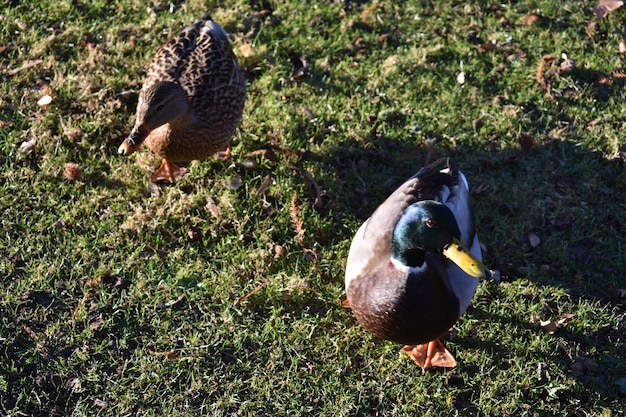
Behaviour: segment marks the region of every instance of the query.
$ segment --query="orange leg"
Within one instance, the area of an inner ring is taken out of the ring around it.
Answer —
[[[229,158],[231,151],[231,146],[230,142],[229,142],[226,149],[217,153],[217,159],[221,161],[224,161]]]
[[[420,345],[407,345],[402,348],[408,355],[412,359],[424,370],[437,366],[451,368],[456,366],[456,361],[454,357],[445,347],[439,339],[434,339],[436,340]]]
[[[187,168],[181,167],[170,161],[163,159],[161,166],[153,173],[151,177],[151,181],[155,183],[161,181],[169,182],[170,183],[174,183],[185,175]]]

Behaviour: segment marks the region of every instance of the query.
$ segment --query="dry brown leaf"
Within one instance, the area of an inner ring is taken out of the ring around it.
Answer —
[[[73,162],[69,162],[64,164],[64,168],[63,173],[64,177],[70,180],[78,180],[83,178],[83,172],[79,165]]]
[[[73,377],[75,378],[70,378],[67,383],[73,393],[78,393],[82,392],[82,386],[81,382],[79,378]]]
[[[556,331],[558,327],[557,323],[554,321],[549,320],[545,321],[541,320],[540,325],[543,329],[545,331],[550,334],[554,334]]]
[[[302,174],[310,185],[312,189],[314,196],[314,205],[317,209],[323,207],[322,191],[319,185],[307,171],[302,170]]]
[[[271,184],[273,181],[273,177],[267,175],[260,187],[258,189],[257,188],[256,195],[260,195],[264,194],[267,189]]]
[[[31,153],[34,149],[36,144],[37,143],[35,139],[30,139],[32,140],[22,142],[19,149],[21,153],[27,154]]]
[[[211,214],[216,220],[221,221],[221,214],[219,208],[214,201],[211,196],[207,196],[207,203],[205,207]]]
[[[568,313],[564,313],[559,316],[557,320],[546,320],[546,321],[539,319],[539,323],[543,330],[550,334],[554,334],[557,330],[566,326],[571,320],[574,316],[574,314]]]
[[[104,409],[108,408],[109,404],[109,402],[105,400],[99,399],[95,399],[94,402],[95,405],[99,407]]]
[[[549,90],[549,84],[547,83],[544,70],[548,67],[550,67],[555,63],[556,59],[551,55],[544,55],[540,63],[536,72],[536,78],[539,82],[541,86],[544,90]]]
[[[187,232],[188,237],[191,242],[196,242],[202,239],[202,234],[201,230],[197,227],[191,227]]]
[[[386,33],[379,35],[378,40],[379,43],[383,43],[384,44],[389,43],[389,42],[391,35],[387,33]]]
[[[247,58],[253,55],[252,45],[247,43],[242,45],[241,45],[240,49],[241,55],[245,58]]]
[[[305,258],[306,261],[312,262],[314,266],[317,264],[318,256],[317,252],[314,250],[310,248],[304,248]]]
[[[183,292],[177,299],[168,301],[164,303],[161,302],[157,303],[156,308],[159,309],[163,309],[170,308],[176,306],[182,302],[185,298],[186,297],[184,293]]]
[[[244,301],[264,288],[266,284],[264,283],[261,284],[244,296],[240,298],[235,301],[235,305],[237,305]]]
[[[485,52],[488,52],[497,50],[498,48],[497,44],[494,42],[487,42],[480,45],[479,44],[479,49],[480,49]]]
[[[300,208],[297,204],[297,192],[294,192],[291,199],[291,208],[290,213],[292,222],[294,226],[296,234],[295,239],[298,242],[302,244],[304,237],[305,230],[303,227],[303,223],[299,216],[300,212]]]
[[[155,356],[160,357],[164,357],[168,359],[177,359],[180,357],[180,353],[175,351],[166,351],[158,352],[150,350],[148,350],[149,353]]]
[[[42,59],[38,59],[36,60],[31,60],[24,62],[21,66],[7,71],[8,76],[9,75],[14,75],[19,72],[23,70],[25,70],[40,64],[44,61]]]
[[[306,73],[308,69],[308,65],[306,59],[305,59],[293,51],[290,51],[288,55],[294,67],[294,69],[292,73],[291,77],[292,81],[301,77]]]
[[[527,55],[526,52],[518,48],[516,48],[513,53],[508,56],[507,58],[509,61],[513,61],[517,59],[522,59],[526,58]]]
[[[522,132],[518,138],[518,141],[521,147],[524,151],[529,151],[532,149],[534,140],[533,141],[533,137],[530,133],[526,132]]]
[[[600,0],[597,6],[593,7],[593,10],[597,18],[600,19],[604,18],[608,13],[622,6],[624,1],[618,0]]]
[[[263,148],[253,151],[249,152],[244,156],[247,157],[252,157],[263,156],[267,158],[272,161],[276,161],[276,155],[272,148]]]
[[[275,245],[273,249],[275,259],[276,258],[280,258],[286,255],[287,251],[286,248],[281,245]]]
[[[537,22],[540,18],[539,15],[532,13],[526,16],[523,21],[525,25],[532,25]]]
[[[367,20],[369,14],[374,10],[380,6],[381,6],[381,3],[377,2],[369,6],[364,10],[360,16],[360,19],[361,23],[365,24]]]

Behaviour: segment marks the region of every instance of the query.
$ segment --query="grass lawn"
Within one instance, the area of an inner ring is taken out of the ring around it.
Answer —
[[[0,12],[0,416],[229,416],[242,415],[407,416],[478,415],[617,416],[626,414],[626,138],[626,56],[618,47],[626,37],[626,6],[597,21],[593,1],[439,2],[250,0],[146,2],[136,1],[4,0]],[[457,334],[447,345],[459,362],[457,369],[422,372],[394,344],[371,337],[342,306],[344,265],[351,239],[360,224],[403,181],[426,162],[442,156],[453,156],[472,184],[476,219],[488,267],[501,270],[502,283],[482,282],[470,308],[455,327]],[[132,127],[137,96],[149,61],[158,47],[207,11],[227,29],[248,81],[247,107],[229,160],[193,161],[182,181],[172,186],[150,186],[149,175],[160,163],[147,147],[129,158],[117,157],[116,149]]]

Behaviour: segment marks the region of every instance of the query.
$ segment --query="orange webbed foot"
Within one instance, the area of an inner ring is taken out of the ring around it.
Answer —
[[[223,161],[227,160],[230,156],[231,150],[231,145],[232,144],[228,143],[227,148],[223,151],[218,152],[217,154],[217,158],[219,161]]]
[[[160,181],[164,181],[172,184],[184,176],[187,170],[183,167],[181,167],[170,161],[164,159],[160,167],[152,174],[151,179],[152,182],[156,183]]]
[[[442,367],[451,368],[456,366],[456,361],[454,357],[445,347],[439,339],[432,340],[434,341],[419,345],[406,345],[401,349],[424,370],[434,367]]]

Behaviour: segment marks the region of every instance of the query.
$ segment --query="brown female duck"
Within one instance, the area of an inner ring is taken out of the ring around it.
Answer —
[[[160,48],[151,62],[146,79],[139,95],[135,124],[130,134],[118,149],[118,154],[126,156],[134,153],[143,142],[163,159],[161,166],[151,177],[152,182],[162,181],[174,182],[185,174],[185,169],[175,163],[207,158],[221,151],[224,159],[230,154],[230,140],[242,117],[246,93],[245,79],[232,50],[226,31],[207,15],[186,28],[176,37]]]

